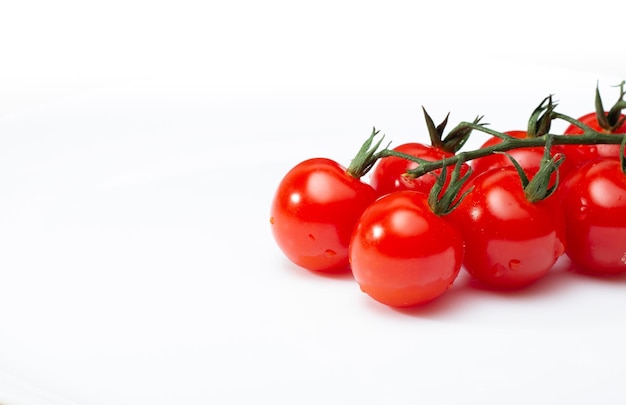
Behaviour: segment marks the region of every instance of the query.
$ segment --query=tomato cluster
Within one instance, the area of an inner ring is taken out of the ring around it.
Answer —
[[[409,143],[379,152],[371,144],[376,132],[368,139],[348,168],[330,159],[313,158],[296,165],[280,182],[272,202],[270,223],[275,240],[286,256],[297,265],[315,272],[333,273],[351,271],[362,291],[381,303],[395,307],[405,307],[426,303],[442,295],[453,284],[462,268],[484,285],[496,289],[518,289],[537,282],[549,272],[562,255],[566,254],[577,270],[595,274],[626,274],[626,167],[622,145],[585,145],[563,142],[557,137],[578,136],[590,133],[626,134],[625,116],[603,111],[578,118],[562,135],[550,135],[546,124],[540,132],[535,125],[528,130],[505,132],[486,141],[479,150],[485,151],[510,137],[518,139],[548,137],[544,146],[515,147],[505,153],[486,153],[469,161],[458,159],[454,170],[444,162],[458,154],[472,129],[453,132],[442,140],[446,120],[437,128],[425,112],[432,144]],[[426,162],[442,162],[439,168],[416,178],[411,171]],[[370,182],[361,177],[371,169]],[[611,118],[610,127],[606,126],[607,116]],[[478,118],[471,129],[478,128]]]

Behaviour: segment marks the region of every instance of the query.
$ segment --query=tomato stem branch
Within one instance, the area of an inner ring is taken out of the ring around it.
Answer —
[[[444,166],[450,166],[465,162],[500,152],[505,152],[514,149],[532,147],[545,147],[549,137],[552,145],[581,145],[604,144],[621,144],[626,139],[626,134],[607,134],[596,131],[573,118],[557,112],[552,112],[553,118],[558,118],[577,125],[583,130],[583,135],[569,136],[549,134],[532,138],[515,138],[503,133],[475,123],[465,122],[458,123],[457,128],[476,130],[500,138],[502,142],[494,145],[470,151],[464,151],[442,161],[425,161],[412,156],[385,151],[381,155],[395,155],[419,163],[418,167],[407,172],[408,176],[418,177],[435,170],[440,169]]]
[[[356,178],[360,178],[366,174],[373,166],[379,157],[381,152],[377,152],[384,138],[384,134],[374,145],[374,139],[380,132],[374,127],[371,134],[361,147],[351,162],[347,169],[347,174]]]

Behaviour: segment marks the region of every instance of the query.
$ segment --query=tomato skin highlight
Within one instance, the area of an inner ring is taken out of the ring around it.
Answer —
[[[376,198],[376,193],[371,186],[348,174],[343,166],[332,160],[324,158],[314,158],[299,163],[287,173],[279,184],[271,205],[270,220],[273,236],[279,247],[288,258],[297,265],[313,271],[334,273],[348,271],[349,265],[348,249],[351,235],[358,219],[362,213]]]
[[[621,170],[620,161],[610,158],[599,158],[582,165],[564,181],[560,195],[565,215],[567,230],[567,244],[566,253],[576,267],[588,273],[601,274],[617,274],[626,272],[626,176]]]
[[[407,171],[418,167],[418,163],[405,159],[393,156],[389,156],[380,160],[374,168],[371,177],[370,183],[376,190],[379,197],[389,193],[405,190],[410,190],[428,193],[436,181],[436,175],[441,174],[441,169],[435,170],[432,174],[428,174],[412,179],[404,175]],[[435,161],[454,156],[453,154],[432,146],[419,143],[406,143],[396,147],[392,150],[400,152],[429,161]],[[464,164],[460,173],[463,175],[469,170],[469,165]],[[452,172],[448,172],[447,179],[449,180]]]
[[[528,286],[546,275],[563,253],[565,248],[565,222],[557,199],[553,196],[535,203],[529,202],[524,193],[518,173],[513,167],[503,167],[485,172],[475,177],[470,185],[473,189],[450,215],[451,219],[461,227],[465,242],[464,268],[476,279],[488,286],[498,289],[514,289]]]
[[[463,252],[463,241],[461,231],[445,219],[434,214],[428,205],[426,194],[413,191],[399,191],[380,198],[364,212],[354,232],[350,246],[350,257],[353,274],[361,289],[375,300],[392,307],[409,307],[429,302],[443,294],[452,284],[460,270]]]

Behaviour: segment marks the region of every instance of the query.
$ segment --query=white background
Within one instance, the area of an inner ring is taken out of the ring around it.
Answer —
[[[35,0],[26,0],[3,6],[0,18],[0,111],[4,114],[35,102],[43,102],[88,91],[145,80],[162,85],[189,85],[195,87],[208,84],[247,86],[316,86],[349,87],[376,86],[405,88],[410,85],[429,83],[439,91],[446,90],[462,95],[474,74],[485,72],[486,77],[506,78],[511,86],[527,81],[526,66],[558,67],[591,74],[596,79],[605,74],[621,74],[624,62],[619,21],[611,22],[625,7],[612,2],[601,1],[583,7],[574,1],[566,7],[557,2],[541,1],[497,5],[487,1],[467,2],[431,2],[427,5],[411,6],[411,2],[394,1],[380,2],[323,1],[313,2],[262,1],[238,1],[220,2],[116,0],[104,2],[58,1],[53,3]],[[506,97],[506,89],[500,89],[497,96]],[[495,84],[478,83],[489,90]]]
[[[394,143],[426,139],[420,107],[425,106],[437,122],[451,111],[451,124],[481,115],[497,130],[523,129],[529,114],[544,97],[554,93],[561,111],[575,116],[591,111],[596,82],[610,104],[618,94],[612,86],[626,78],[621,22],[626,6],[600,1],[593,4],[534,2],[500,5],[489,2],[438,2],[424,6],[407,2],[133,2],[23,1],[3,6],[0,15],[0,369],[0,402],[4,405],[182,403],[376,404],[455,403],[624,403],[625,278],[597,279],[570,272],[565,259],[543,281],[521,292],[506,295],[483,290],[462,275],[446,296],[423,308],[399,312],[376,303],[360,292],[351,277],[320,277],[291,265],[275,246],[269,231],[268,210],[272,194],[282,175],[299,160],[325,155],[346,164],[374,125]],[[468,148],[482,141],[477,135]]]

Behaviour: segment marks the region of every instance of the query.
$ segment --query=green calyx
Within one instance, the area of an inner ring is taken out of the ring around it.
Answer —
[[[360,178],[366,174],[374,165],[381,156],[383,151],[388,150],[385,148],[379,152],[378,150],[384,138],[384,134],[374,145],[374,138],[381,132],[373,128],[371,134],[361,147],[347,169],[347,173],[351,176],[356,178]]]
[[[532,179],[529,179],[521,165],[510,155],[506,154],[519,174],[527,200],[533,203],[546,199],[556,191],[559,183],[559,175],[558,168],[563,163],[565,156],[558,154],[551,156],[551,148],[553,136],[551,133],[546,136],[546,141],[543,158],[539,169]],[[553,174],[555,177],[554,185],[550,185]]]
[[[551,127],[551,123],[554,118],[553,113],[557,105],[552,101],[552,94],[544,99],[531,115],[528,122],[527,135],[528,138],[536,138],[548,134]]]
[[[451,131],[444,137],[444,133],[448,120],[450,114],[448,113],[443,121],[438,125],[436,125],[423,106],[422,108],[429,134],[431,145],[439,149],[453,154],[460,150],[468,140],[472,130],[471,128],[456,128]],[[473,124],[478,124],[482,117],[476,117]]]
[[[448,178],[448,168],[445,164],[445,158],[442,162],[442,169],[435,183],[429,192],[428,203],[433,213],[440,216],[448,214],[453,211],[471,190],[470,188],[461,194],[461,189],[471,175],[471,168],[465,175],[461,176],[462,162],[458,161],[449,178],[447,186],[446,185]]]
[[[626,118],[621,115],[622,109],[626,109],[626,102],[624,99],[625,94],[624,87],[626,82],[622,81],[619,86],[620,88],[620,94],[617,101],[607,113],[604,108],[598,86],[596,86],[595,107],[596,117],[600,127],[611,134],[625,122]]]

